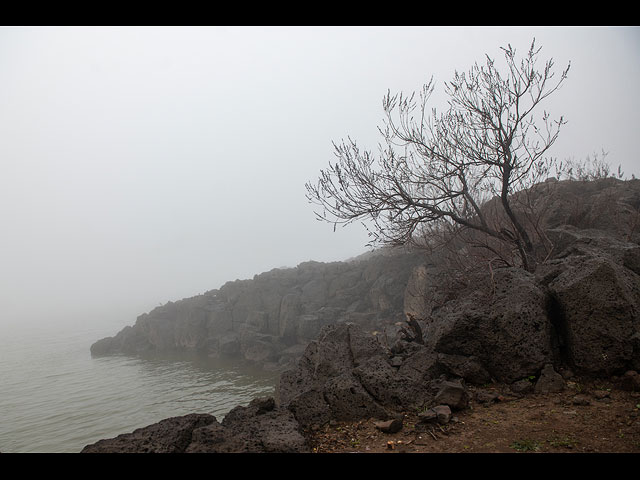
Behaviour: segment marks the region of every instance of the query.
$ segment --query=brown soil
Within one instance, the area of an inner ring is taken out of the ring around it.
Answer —
[[[470,408],[454,413],[451,421],[445,425],[420,423],[416,412],[405,412],[402,430],[394,434],[383,433],[375,427],[376,418],[354,422],[334,422],[311,433],[312,450],[317,453],[345,453],[349,452],[378,453],[514,453],[522,452],[555,453],[640,453],[640,393],[616,389],[609,381],[585,383],[568,381],[568,387],[564,392],[551,394],[529,394],[518,397],[502,393],[497,402],[482,404],[471,401]],[[506,390],[494,384],[485,388],[500,393]]]

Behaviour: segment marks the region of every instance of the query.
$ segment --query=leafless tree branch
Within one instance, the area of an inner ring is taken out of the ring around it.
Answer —
[[[388,94],[383,98],[384,124],[378,128],[384,140],[377,157],[362,149],[351,138],[334,145],[337,161],[324,170],[316,183],[307,183],[307,199],[321,209],[316,212],[319,219],[338,225],[360,220],[371,220],[372,243],[395,245],[421,242],[434,227],[454,226],[475,231],[509,246],[518,253],[520,267],[532,271],[537,261],[530,230],[521,215],[514,210],[511,199],[514,193],[529,187],[549,173],[552,163],[545,155],[556,140],[564,121],[562,117],[554,121],[546,111],[536,116],[542,102],[561,87],[567,76],[568,66],[556,80],[551,59],[539,70],[537,60],[540,51],[534,40],[524,58],[517,60],[516,51],[510,45],[502,49],[506,65],[505,73],[499,70],[494,60],[487,56],[484,65],[475,64],[467,73],[457,73],[445,86],[449,108],[442,114],[428,107],[435,85],[432,77],[417,95]],[[499,198],[503,215],[489,219],[482,207],[490,198]]]

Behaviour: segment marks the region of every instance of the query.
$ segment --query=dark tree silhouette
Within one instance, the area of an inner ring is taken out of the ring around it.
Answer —
[[[569,66],[554,80],[553,60],[548,60],[540,70],[537,64],[539,52],[534,40],[523,59],[516,58],[516,51],[509,45],[503,50],[506,67],[502,72],[487,54],[484,65],[475,64],[467,73],[457,73],[445,86],[449,107],[443,114],[427,107],[434,88],[433,77],[420,91],[409,96],[387,93],[383,100],[385,119],[380,131],[384,139],[378,156],[363,150],[351,139],[334,145],[337,161],[321,172],[317,182],[306,184],[308,200],[321,208],[315,212],[318,217],[335,225],[368,220],[372,222],[371,235],[374,243],[390,245],[417,244],[437,228],[454,226],[474,230],[514,248],[523,268],[532,271],[536,264],[533,242],[528,231],[511,204],[511,195],[532,185],[549,172],[552,161],[545,156],[557,138],[564,119],[552,120],[547,111],[539,112],[541,103],[561,86],[567,76]],[[504,216],[487,218],[481,207],[488,199],[498,197]]]

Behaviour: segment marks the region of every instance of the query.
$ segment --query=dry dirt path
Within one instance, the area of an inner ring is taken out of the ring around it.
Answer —
[[[376,453],[553,453],[640,453],[640,393],[619,390],[604,382],[587,385],[570,381],[568,390],[554,394],[530,394],[521,398],[501,396],[499,401],[488,405],[472,402],[469,409],[454,413],[452,421],[445,425],[427,425],[419,422],[416,412],[405,412],[402,430],[396,433],[383,433],[375,427],[375,419],[352,422],[338,422],[327,425],[311,434],[314,453],[345,453],[349,452]]]

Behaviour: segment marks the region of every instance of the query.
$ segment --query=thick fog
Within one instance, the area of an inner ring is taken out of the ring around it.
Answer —
[[[314,180],[334,157],[332,143],[348,137],[375,151],[381,138],[377,129],[383,119],[382,98],[388,92],[413,92],[432,76],[436,79],[435,106],[443,107],[442,86],[457,71],[466,71],[487,54],[497,59],[508,42],[524,54],[535,35],[543,60],[553,56],[558,73],[572,62],[566,85],[543,106],[555,117],[562,115],[568,120],[551,154],[559,158],[583,159],[606,150],[609,163],[639,177],[637,136],[640,131],[640,28],[425,28],[311,27],[164,28],[0,27],[0,323],[115,320],[124,326],[155,306],[217,288],[225,282],[309,260],[341,260],[366,252],[367,232],[358,224],[336,229],[315,219],[312,206],[305,199],[305,182]]]

